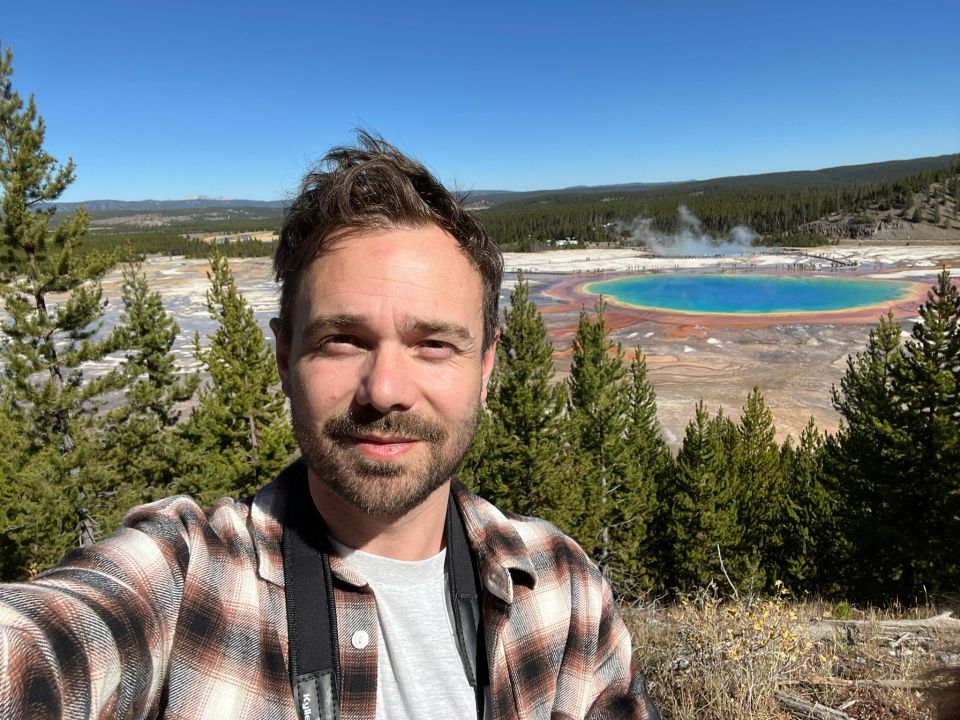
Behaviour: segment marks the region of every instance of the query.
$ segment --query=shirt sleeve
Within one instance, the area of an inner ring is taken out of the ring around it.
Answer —
[[[597,695],[585,717],[591,720],[660,720],[660,716],[650,699],[642,673],[632,658],[632,641],[628,630],[620,615],[608,584],[604,579],[602,590],[602,609],[599,624],[593,680]]]
[[[125,527],[112,537],[87,548],[69,553],[60,564],[30,582],[0,586],[0,717],[15,720],[30,718],[150,718],[156,715],[164,685],[189,552],[187,525],[177,521],[178,513],[143,507],[132,512]]]

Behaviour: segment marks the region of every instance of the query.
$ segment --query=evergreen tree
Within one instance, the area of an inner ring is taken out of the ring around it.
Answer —
[[[910,535],[903,588],[917,592],[923,587],[930,591],[952,587],[959,578],[957,559],[951,545],[943,540],[956,534],[960,527],[958,517],[960,494],[960,294],[944,268],[928,293],[926,302],[919,308],[920,321],[914,324],[910,338],[904,345],[904,362],[898,365],[894,377],[899,396],[905,399],[907,428],[912,440],[914,453],[909,466],[903,468],[904,494],[909,504],[905,508],[916,522]]]
[[[657,582],[662,581],[661,567],[658,561],[664,551],[659,542],[657,521],[660,516],[657,507],[661,488],[673,479],[673,457],[662,436],[658,422],[655,392],[647,376],[646,360],[637,347],[628,374],[629,422],[627,436],[627,443],[635,465],[634,485],[631,491],[630,516],[622,515],[615,523],[614,544],[617,550],[617,564],[625,569],[630,576]],[[636,526],[644,527],[646,535],[636,532]]]
[[[849,358],[839,389],[834,388],[833,403],[843,419],[835,439],[828,444],[827,473],[838,494],[838,520],[844,529],[846,565],[843,571],[853,595],[868,599],[888,598],[904,588],[904,563],[912,549],[911,537],[918,518],[909,516],[908,485],[916,475],[914,445],[905,410],[906,400],[897,379],[902,378],[903,352],[901,345],[901,329],[888,312],[870,332],[865,350]]]
[[[553,347],[542,316],[529,295],[529,283],[519,270],[509,306],[505,311],[505,322],[497,349],[497,373],[491,384],[487,402],[502,431],[523,445],[536,445],[544,430],[556,416],[560,402],[559,388],[550,384],[553,373]]]
[[[824,471],[825,442],[812,417],[801,432],[795,449],[788,438],[781,449],[781,467],[783,478],[785,510],[781,517],[778,535],[782,540],[782,563],[779,576],[788,587],[795,591],[819,589],[823,592],[832,592],[841,585],[832,556],[836,552],[838,529],[834,521],[835,509],[835,496],[826,482]]]
[[[195,355],[209,374],[209,383],[200,390],[199,404],[180,431],[193,450],[185,461],[187,469],[177,488],[194,495],[205,503],[222,495],[239,496],[250,494],[281,470],[293,457],[295,442],[286,410],[286,398],[279,389],[279,378],[273,353],[255,319],[253,310],[239,292],[226,259],[215,249],[210,259],[211,271],[207,273],[211,286],[207,293],[208,310],[217,327],[207,348],[201,347],[199,333],[194,338]]]
[[[958,579],[958,563],[945,540],[958,530],[958,469],[960,465],[960,407],[957,388],[960,377],[960,299],[945,270],[931,290],[908,340],[901,344],[899,327],[888,314],[871,333],[866,350],[852,359],[833,401],[845,421],[834,443],[829,443],[828,468],[841,495],[840,518],[846,533],[849,574],[855,594],[870,600],[893,596],[912,602],[923,593],[953,587]]]
[[[113,475],[119,498],[116,504],[119,514],[132,505],[166,495],[174,485],[181,459],[189,452],[175,428],[181,416],[177,406],[192,397],[199,383],[199,374],[193,373],[180,378],[171,349],[179,332],[179,327],[163,306],[159,293],[151,291],[139,264],[131,261],[124,267],[121,294],[123,309],[120,319],[124,345],[128,348],[122,368],[128,387],[123,404],[102,418],[101,451],[106,466]]]
[[[617,591],[624,593],[634,592],[647,574],[649,558],[630,553],[645,541],[655,502],[652,487],[645,482],[632,454],[628,440],[631,426],[630,390],[622,347],[609,339],[604,316],[606,305],[601,297],[595,308],[595,320],[582,311],[575,337],[570,375],[568,379],[568,433],[578,461],[583,493],[583,511],[575,536],[605,572]]]
[[[559,388],[550,382],[553,372],[553,347],[540,312],[529,296],[529,284],[520,271],[514,288],[497,349],[497,363],[488,388],[487,412],[482,415],[473,446],[462,467],[463,476],[477,492],[506,511],[544,517],[562,526],[569,526],[575,495],[571,486],[570,465],[560,447],[556,425],[562,402]]]
[[[702,400],[697,404],[694,418],[688,423],[676,463],[673,481],[670,485],[662,487],[660,515],[667,547],[670,551],[662,560],[666,585],[683,591],[704,586],[711,581],[722,577],[721,558],[727,571],[733,573],[739,568],[738,549],[740,537],[738,514],[740,504],[734,475],[730,472],[731,440],[736,437],[736,427],[720,413],[711,419]]]
[[[23,532],[21,519],[26,513],[22,505],[24,493],[19,481],[20,471],[26,464],[29,448],[26,439],[27,435],[23,415],[14,405],[5,393],[0,396],[0,448],[4,448],[0,455],[0,581],[18,579],[26,575],[29,561],[22,549],[30,537]]]
[[[17,534],[23,540],[21,574],[29,567],[45,566],[61,556],[72,544],[92,542],[99,533],[96,515],[110,504],[111,488],[102,485],[94,439],[97,412],[107,396],[123,387],[123,375],[116,369],[92,376],[90,366],[120,348],[121,331],[101,332],[103,306],[101,280],[115,258],[97,254],[77,255],[78,243],[88,226],[88,215],[81,209],[51,228],[55,202],[74,179],[74,164],[69,160],[63,166],[44,150],[45,125],[31,96],[25,105],[12,85],[12,53],[7,48],[0,57],[0,186],[3,190],[0,247],[4,265],[0,282],[0,293],[6,310],[0,359],[4,370],[0,384],[5,402],[13,411],[26,440],[21,465],[6,479],[19,489],[19,501],[7,510],[6,532]]]
[[[783,539],[779,534],[786,503],[782,485],[779,448],[775,440],[775,429],[771,414],[758,387],[754,387],[748,397],[738,428],[740,454],[737,470],[742,488],[740,518],[742,533],[742,556],[751,558],[751,562],[758,570],[758,582],[769,590],[786,563],[781,554]]]

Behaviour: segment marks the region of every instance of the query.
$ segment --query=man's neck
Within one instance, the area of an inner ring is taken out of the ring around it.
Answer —
[[[314,503],[326,523],[327,531],[339,542],[355,549],[392,559],[410,561],[423,560],[435,555],[446,546],[444,532],[450,485],[449,481],[440,486],[421,504],[406,514],[398,518],[375,517],[359,509],[344,499],[316,477],[308,470],[310,492]]]

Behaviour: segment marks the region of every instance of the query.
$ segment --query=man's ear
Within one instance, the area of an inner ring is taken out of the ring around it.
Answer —
[[[280,322],[278,318],[272,318],[269,323],[275,337],[275,354],[278,372],[280,377],[282,390],[288,396],[290,395],[288,381],[290,353],[290,344],[288,339],[282,329]]]
[[[496,350],[500,335],[500,329],[497,327],[492,341],[489,346],[483,353],[481,369],[482,371],[482,377],[481,394],[480,399],[481,403],[486,401],[488,383],[494,367],[496,354]]]

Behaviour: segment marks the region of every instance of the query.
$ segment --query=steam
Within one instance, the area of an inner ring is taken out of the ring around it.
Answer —
[[[651,218],[637,218],[630,222],[621,224],[621,230],[639,244],[646,245],[654,254],[662,256],[709,256],[742,254],[752,251],[752,242],[758,235],[746,226],[738,225],[731,230],[727,238],[717,237],[703,232],[701,221],[684,205],[679,205],[678,210],[678,232],[672,235],[661,232],[656,229]]]

